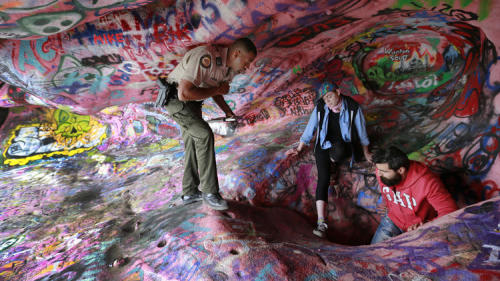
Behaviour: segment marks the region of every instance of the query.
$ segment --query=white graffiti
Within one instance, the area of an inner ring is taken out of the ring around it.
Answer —
[[[16,137],[12,141],[12,143],[7,150],[7,155],[11,157],[24,157],[35,154],[41,154],[68,149],[68,145],[64,143],[60,143],[51,137],[52,133],[51,131],[47,131],[38,127],[24,127],[19,129]],[[89,148],[97,145],[102,141],[101,136],[105,134],[105,126],[100,126],[97,132],[93,132],[95,137],[90,140],[86,141],[79,140],[71,145],[69,149],[84,148]]]
[[[388,90],[393,90],[393,88],[396,90],[403,90],[420,89],[424,89],[428,88],[432,86],[434,87],[438,85],[438,82],[436,74],[432,74],[422,79],[415,78],[413,79],[402,81],[393,81],[391,84],[388,88]]]
[[[489,262],[494,263],[498,263],[500,262],[499,255],[500,247],[498,246],[486,244],[482,246],[484,247],[492,249],[488,260],[486,261]]]

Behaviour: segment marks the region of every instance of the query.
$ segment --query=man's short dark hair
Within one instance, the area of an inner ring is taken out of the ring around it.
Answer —
[[[241,49],[248,53],[253,53],[251,54],[257,55],[257,49],[253,42],[248,38],[244,37],[245,38],[240,38],[233,42],[232,47]]]
[[[394,146],[390,146],[389,148],[379,148],[375,150],[372,159],[373,163],[379,164],[388,163],[389,168],[395,171],[402,167],[409,169],[410,165],[410,161],[405,153],[398,148]]]

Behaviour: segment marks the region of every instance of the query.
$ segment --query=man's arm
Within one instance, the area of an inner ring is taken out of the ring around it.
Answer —
[[[229,90],[229,85],[226,83],[222,83],[219,87],[205,88],[201,88],[196,86],[191,82],[182,78],[179,83],[178,90],[178,97],[180,101],[188,101],[203,100],[217,95],[226,94]]]
[[[222,95],[216,95],[211,97],[213,98],[213,99],[220,109],[223,110],[226,115],[226,117],[234,117],[235,115],[225,100]]]

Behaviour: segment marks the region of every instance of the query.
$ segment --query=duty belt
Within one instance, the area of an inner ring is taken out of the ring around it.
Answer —
[[[168,83],[164,78],[160,78],[156,80],[159,87],[159,92],[155,103],[155,107],[162,107],[166,105],[170,100],[174,99],[178,99],[177,88],[177,83]]]

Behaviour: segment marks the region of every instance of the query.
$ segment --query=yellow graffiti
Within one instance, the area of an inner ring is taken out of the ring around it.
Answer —
[[[138,162],[137,159],[131,159],[123,163],[120,163],[119,166],[115,166],[114,172],[118,174],[120,174],[126,172],[132,168],[136,168],[138,166]]]
[[[166,150],[177,146],[180,145],[179,141],[174,139],[167,139],[166,143],[164,142],[162,142],[161,149]]]
[[[71,138],[79,136],[87,132],[91,129],[90,124],[91,120],[90,116],[84,116],[58,109],[54,113],[54,117],[58,127],[55,133],[62,136],[67,138]]]
[[[4,265],[5,266],[0,267],[0,276],[9,278],[15,276],[15,272],[14,271],[16,268],[17,267],[25,263],[23,262],[25,261],[14,261],[9,263]],[[3,271],[4,270],[6,271]]]
[[[76,263],[75,261],[71,261],[67,262],[58,262],[49,265],[36,274],[34,277],[36,277],[52,272],[60,271],[67,267],[72,265]]]
[[[13,1],[0,5],[0,11],[6,10],[11,8],[15,8],[19,7],[23,5],[23,2],[21,1]]]
[[[139,272],[136,272],[128,276],[123,280],[125,281],[140,281],[142,280],[141,275]]]
[[[71,156],[88,151],[101,144],[106,137],[106,127],[90,116],[83,116],[70,113],[57,109],[59,110],[51,110],[51,122],[19,125],[13,130],[3,153],[4,159],[4,163],[12,166],[17,165],[25,165],[31,161],[58,156]]]
[[[56,250],[58,245],[59,246],[62,242],[60,241],[56,241],[43,249],[42,254],[43,252],[43,256],[46,256],[50,254]]]

